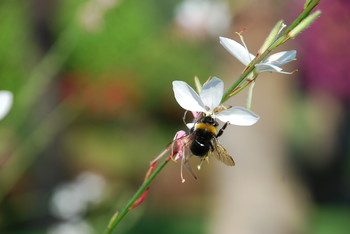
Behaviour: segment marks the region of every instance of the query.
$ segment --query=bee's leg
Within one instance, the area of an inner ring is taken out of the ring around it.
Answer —
[[[219,131],[217,135],[216,136],[216,137],[220,137],[223,133],[227,126],[228,126],[229,122],[226,122],[223,126]]]
[[[214,151],[214,147],[212,143],[212,141],[209,142],[209,147],[211,151]]]
[[[199,165],[197,165],[197,169],[200,170],[202,165],[205,160],[206,157],[202,157]]]
[[[208,164],[209,163],[209,159],[208,155],[204,156],[203,156],[199,165],[197,165],[197,169],[200,170],[203,163],[205,160]]]

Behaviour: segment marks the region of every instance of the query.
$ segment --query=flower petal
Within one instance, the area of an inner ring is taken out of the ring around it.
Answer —
[[[255,65],[257,73],[258,72],[269,72],[267,71],[274,72],[281,72],[283,69],[277,66],[273,65],[270,63],[260,63]]]
[[[235,107],[222,111],[217,114],[216,113],[216,118],[224,122],[228,122],[235,125],[242,126],[249,126],[254,124],[258,121],[260,117],[251,111],[242,107]]]
[[[4,118],[9,111],[12,105],[13,100],[13,96],[12,92],[3,90],[4,91],[0,91],[0,120]]]
[[[255,57],[254,55],[250,54],[248,50],[242,45],[235,41],[231,39],[223,37],[220,37],[220,42],[223,47],[230,53],[239,60],[239,61],[245,65],[248,65]]]
[[[296,50],[291,50],[289,51],[284,51],[277,53],[274,54],[268,57],[264,62],[265,63],[272,63],[273,65],[280,66],[290,62],[294,60],[295,60],[296,56]]]
[[[204,84],[200,93],[200,97],[205,106],[208,107],[210,112],[213,112],[214,109],[219,106],[223,95],[224,89],[224,84],[222,80],[216,77],[214,77],[208,81]]]
[[[173,81],[173,89],[175,97],[176,100],[181,107],[187,110],[192,111],[201,112],[205,112],[206,110],[204,105],[201,99],[198,94],[194,91],[192,87],[189,86],[186,82],[182,81]]]
[[[192,129],[194,127],[195,123],[187,123],[186,125],[188,129]]]

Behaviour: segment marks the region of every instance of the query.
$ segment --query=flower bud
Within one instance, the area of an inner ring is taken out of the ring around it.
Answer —
[[[321,11],[316,11],[316,12],[308,16],[303,20],[293,29],[288,33],[289,38],[293,38],[303,30],[305,29],[312,24],[321,13]]]
[[[260,54],[264,52],[277,38],[280,33],[286,26],[283,21],[284,20],[280,20],[274,27],[271,31],[267,38],[266,37],[265,41],[261,47],[258,52]]]

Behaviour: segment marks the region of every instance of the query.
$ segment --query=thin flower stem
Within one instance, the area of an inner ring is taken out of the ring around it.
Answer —
[[[243,86],[241,87],[236,90],[236,89],[243,81],[255,68],[255,65],[260,62],[272,51],[268,49],[265,51],[259,56],[256,57],[248,66],[243,73],[235,82],[224,94],[222,98],[221,103],[223,103],[228,100],[231,96],[233,96],[242,90],[241,88],[244,87],[244,88],[247,86]],[[238,90],[240,91],[237,92],[237,90]]]
[[[65,62],[76,47],[81,37],[80,33],[74,22],[62,32],[57,40],[40,62],[36,66],[28,77],[27,81],[18,94],[16,98],[18,101],[14,109],[16,118],[13,123],[13,127],[17,133],[24,127],[25,121],[33,107],[35,103],[40,97],[53,79],[59,72]],[[70,114],[65,117],[63,121],[57,120],[58,116],[63,113],[67,105],[67,101],[61,101],[47,117],[37,126],[33,128],[29,136],[23,139],[21,143],[13,152],[0,172],[0,202],[23,174],[35,161],[39,154],[38,153],[45,148],[57,134],[61,130],[72,122],[78,116],[79,111]],[[0,151],[0,154],[5,152]]]
[[[253,91],[255,84],[255,83],[253,80],[248,90],[250,91],[248,91],[247,104],[247,109],[250,110],[251,110],[252,105]]]
[[[255,81],[255,78],[254,80],[250,80],[246,81],[243,85],[238,87],[234,90],[230,96],[233,96],[237,94],[247,87],[251,82]]]
[[[0,172],[0,202],[21,177],[24,173],[35,161],[40,152],[49,144],[50,144],[56,135],[74,121],[81,111],[71,112],[65,112],[68,100],[61,102],[55,109],[51,111],[43,121],[28,135],[14,151],[1,169]],[[62,118],[63,114],[65,118]]]
[[[66,29],[61,32],[59,37],[47,53],[36,66],[28,77],[26,83],[18,93],[17,98],[19,100],[17,104],[16,109],[18,113],[16,113],[17,116],[15,124],[17,128],[20,128],[23,123],[26,119],[29,113],[32,109],[34,104],[40,97],[46,89],[50,83],[59,72],[62,68],[64,64],[72,53],[78,44],[78,43],[81,38],[81,32],[74,22],[66,27]]]
[[[135,202],[149,186],[150,184],[157,175],[169,161],[169,159],[167,159],[161,163],[153,172],[149,177],[139,188],[121,212],[116,215],[118,216],[113,215],[113,216],[110,220],[109,224],[105,231],[105,234],[111,234],[116,227],[129,211],[131,206],[135,203]]]
[[[321,1],[319,0],[311,0],[309,4],[291,24],[289,27],[282,32],[280,37],[274,42],[270,48],[273,49],[287,41],[287,40],[291,38],[288,37],[288,33],[306,18],[310,13],[318,4]]]

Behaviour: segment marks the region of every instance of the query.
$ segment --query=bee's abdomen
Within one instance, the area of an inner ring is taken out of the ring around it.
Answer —
[[[208,153],[209,149],[209,144],[204,144],[200,142],[195,140],[196,141],[193,141],[190,147],[191,152],[195,155],[198,156],[204,156]]]
[[[194,139],[191,145],[190,146],[191,153],[197,156],[203,156],[207,155],[208,151],[210,150],[211,144],[211,140],[213,136],[214,135],[210,132],[203,129],[197,129],[196,132]]]

